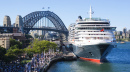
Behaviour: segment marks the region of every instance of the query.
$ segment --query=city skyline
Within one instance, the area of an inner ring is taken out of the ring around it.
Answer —
[[[17,15],[21,15],[23,17],[28,14],[35,11],[44,11],[48,10],[48,7],[50,7],[49,10],[55,13],[59,16],[66,26],[68,29],[68,27],[71,23],[75,23],[75,22],[79,15],[80,15],[84,18],[89,17],[89,14],[86,13],[89,11],[90,5],[91,5],[94,12],[95,13],[91,16],[94,17],[99,17],[104,19],[105,18],[109,19],[111,23],[111,26],[113,26],[117,27],[116,31],[122,31],[122,30],[125,26],[128,29],[130,29],[129,26],[130,26],[129,21],[130,13],[129,15],[130,10],[129,7],[130,7],[129,3],[130,1],[128,0],[122,1],[116,0],[112,1],[112,0],[107,1],[101,0],[96,1],[96,0],[78,0],[65,1],[53,0],[27,0],[29,1],[23,0],[19,1],[15,0],[8,1],[4,0],[6,1],[1,1],[0,6],[1,6],[0,9],[1,10],[0,15],[0,25],[3,25],[3,20],[5,15],[6,15],[10,16],[11,20],[11,24],[15,23],[16,17]],[[44,9],[41,8],[45,7],[44,8]]]

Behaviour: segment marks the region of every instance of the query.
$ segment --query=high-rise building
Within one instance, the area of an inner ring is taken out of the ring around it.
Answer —
[[[128,30],[128,34],[130,34],[130,30]]]
[[[127,32],[127,28],[125,28],[127,27],[123,28],[123,33],[126,33]]]
[[[118,35],[122,35],[122,31],[117,31],[116,34]]]

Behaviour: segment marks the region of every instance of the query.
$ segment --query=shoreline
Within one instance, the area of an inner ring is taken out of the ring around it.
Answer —
[[[73,58],[72,56],[65,56],[57,58],[52,59],[46,66],[40,69],[40,72],[47,72],[50,67],[55,63],[61,61],[73,61],[77,59],[77,58],[74,54]]]

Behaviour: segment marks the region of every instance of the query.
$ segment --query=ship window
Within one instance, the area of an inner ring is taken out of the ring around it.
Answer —
[[[97,28],[93,27],[77,27],[76,30],[99,30],[103,28],[101,27],[95,27]],[[107,28],[109,27],[103,29],[109,30],[110,29],[115,29],[113,30],[117,29],[113,27],[114,28]]]
[[[104,39],[109,40],[109,37],[104,37]]]
[[[103,39],[103,37],[99,37],[99,39]]]
[[[91,23],[87,22],[89,23],[77,23],[80,24],[110,24],[107,22],[89,22]]]
[[[96,37],[93,38],[96,39]]]
[[[90,55],[93,56],[95,56],[91,53],[93,52],[89,52]]]
[[[90,37],[86,37],[86,39],[90,39]]]
[[[74,39],[78,39],[80,38],[76,38]]]

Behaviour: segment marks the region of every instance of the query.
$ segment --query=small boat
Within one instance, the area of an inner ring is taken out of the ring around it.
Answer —
[[[121,42],[119,43],[124,44],[126,42]]]

